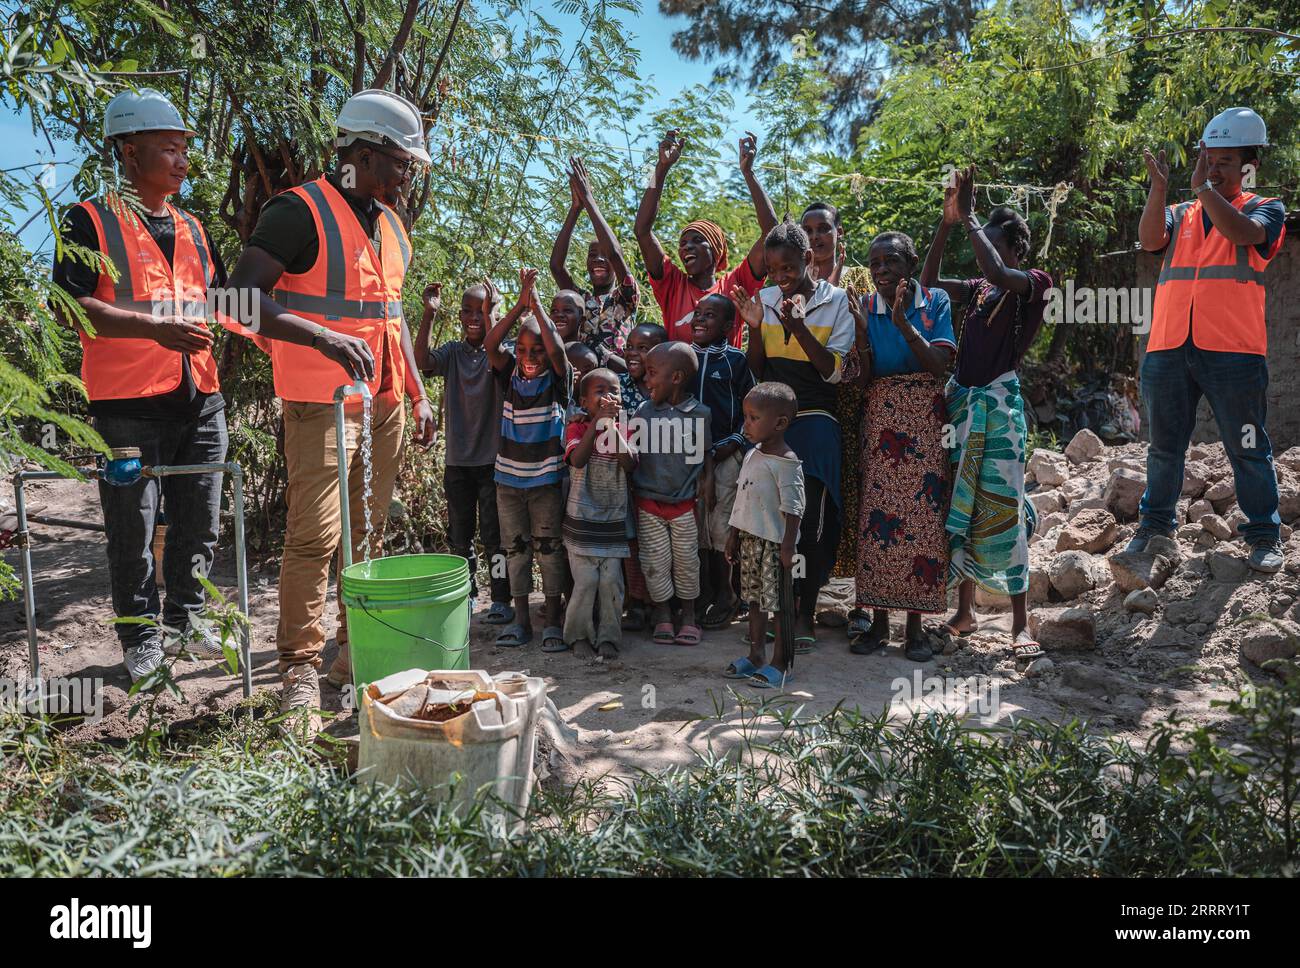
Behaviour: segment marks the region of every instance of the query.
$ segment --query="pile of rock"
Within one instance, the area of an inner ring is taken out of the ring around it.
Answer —
[[[1273,658],[1295,656],[1300,638],[1300,446],[1276,456],[1285,565],[1278,575],[1261,575],[1247,568],[1248,550],[1236,529],[1247,520],[1236,503],[1233,473],[1221,443],[1192,445],[1188,454],[1175,536],[1153,539],[1143,554],[1124,554],[1122,549],[1133,533],[1146,480],[1146,443],[1107,447],[1092,431],[1082,430],[1059,452],[1039,448],[1027,464],[1027,479],[1036,487],[1029,495],[1040,520],[1030,547],[1030,629],[1046,649],[1191,649],[1197,662],[1212,654],[1227,662],[1229,653],[1259,664]],[[976,603],[986,608],[1005,607],[1009,602],[980,592]]]

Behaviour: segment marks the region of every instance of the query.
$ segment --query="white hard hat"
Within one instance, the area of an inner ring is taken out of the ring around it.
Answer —
[[[1212,119],[1205,128],[1201,139],[1208,148],[1221,148],[1266,146],[1268,142],[1266,127],[1262,118],[1253,110],[1243,107],[1234,107],[1222,111]]]
[[[393,145],[410,154],[418,161],[427,164],[432,160],[426,150],[423,122],[415,105],[398,95],[384,90],[370,89],[355,94],[342,106],[337,119],[338,138],[337,147],[345,147],[358,139]]]
[[[143,88],[137,91],[125,91],[115,96],[107,106],[104,118],[104,137],[110,139],[147,131],[179,131],[191,136],[197,134],[184,123],[178,110],[161,92],[151,88]]]

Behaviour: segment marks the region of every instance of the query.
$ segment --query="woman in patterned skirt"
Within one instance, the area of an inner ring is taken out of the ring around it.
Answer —
[[[946,606],[948,542],[944,527],[949,498],[948,460],[942,437],[947,415],[942,386],[955,351],[949,299],[944,290],[924,288],[911,278],[919,261],[911,238],[900,232],[885,232],[872,241],[868,265],[876,292],[865,299],[851,292],[850,305],[856,326],[858,351],[867,385],[866,402],[861,422],[862,475],[859,493],[856,604],[859,611],[873,610],[870,624],[861,614],[850,623],[851,652],[868,655],[886,645],[890,637],[889,609],[907,610],[905,653],[910,660],[924,662],[933,655],[921,625],[921,614],[942,612]]]
[[[996,207],[982,226],[972,213],[975,170],[971,165],[945,193],[942,223],[930,248],[921,277],[922,282],[946,291],[955,303],[967,305],[956,370],[947,387],[947,408],[956,439],[952,454],[953,496],[947,522],[951,559],[949,583],[959,586],[958,611],[938,629],[947,635],[967,636],[979,627],[973,608],[976,584],[990,592],[1010,596],[1013,605],[1012,648],[1015,658],[1026,660],[1043,654],[1027,629],[1028,551],[1024,481],[1026,427],[1017,369],[1042,324],[1051,279],[1044,271],[1019,268],[1030,249],[1030,232],[1023,218],[1010,208]],[[951,228],[964,224],[983,278],[939,279],[940,260]]]

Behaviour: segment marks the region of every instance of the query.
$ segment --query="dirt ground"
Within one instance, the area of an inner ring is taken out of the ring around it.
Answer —
[[[1227,697],[1244,677],[1244,666],[1225,667],[1221,656],[1201,662],[1197,646],[1151,647],[1139,656],[1117,650],[1049,651],[1050,668],[1017,669],[1006,655],[1010,613],[984,612],[981,630],[954,650],[920,666],[905,659],[897,641],[880,655],[851,655],[843,629],[821,628],[816,653],[799,657],[787,697],[811,713],[829,710],[838,704],[874,715],[887,707],[897,717],[940,705],[988,722],[1022,716],[1051,720],[1088,719],[1100,732],[1140,740],[1175,708],[1187,719],[1206,721],[1219,716],[1210,701]],[[583,660],[571,653],[547,654],[539,651],[540,634],[524,649],[498,649],[491,644],[498,629],[481,623],[477,608],[472,627],[471,667],[494,673],[514,669],[545,677],[552,701],[578,741],[551,767],[569,775],[617,774],[690,763],[700,751],[737,742],[738,704],[735,693],[756,698],[773,695],[721,678],[721,669],[744,652],[742,624],[707,633],[696,648],[654,645],[646,634],[626,634],[619,662],[607,664]],[[103,678],[105,702],[103,720],[71,729],[73,739],[122,738],[140,728],[127,718],[127,677],[112,626],[103,534],[34,524],[33,543],[40,653],[45,676]],[[164,712],[177,721],[231,707],[242,698],[239,678],[225,674],[218,664],[186,661],[175,668],[186,702],[163,701]],[[250,572],[253,683],[258,691],[278,688],[274,646],[277,566]],[[66,480],[29,484],[28,501],[31,512],[91,522],[100,519],[95,487]],[[28,654],[21,601],[0,602],[0,678],[26,679]],[[230,548],[224,548],[214,568],[212,579],[234,601],[235,579]],[[846,608],[852,593],[851,582],[836,580],[822,606]],[[997,690],[995,710],[989,693],[963,695],[959,681],[978,675]],[[343,695],[322,682],[325,709],[339,712]],[[949,688],[937,697],[933,684],[916,680],[941,676]],[[898,678],[921,690],[914,700],[895,686]],[[331,731],[347,734],[349,726],[341,714]],[[3,556],[17,570],[18,554],[11,548]],[[332,638],[324,653],[327,666],[336,649]],[[721,721],[698,721],[722,711]],[[902,615],[895,617],[896,634],[901,633]]]

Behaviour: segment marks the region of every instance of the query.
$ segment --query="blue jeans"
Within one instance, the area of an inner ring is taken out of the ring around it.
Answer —
[[[1248,544],[1280,540],[1278,491],[1270,441],[1265,430],[1268,372],[1264,355],[1207,351],[1196,348],[1189,339],[1181,348],[1147,353],[1141,368],[1141,391],[1147,412],[1150,441],[1147,464],[1147,486],[1140,505],[1141,524],[1163,534],[1175,530],[1176,505],[1182,491],[1185,457],[1194,427],[1197,406],[1202,395],[1210,402],[1235,478],[1237,502],[1249,521],[1240,528]]]
[[[205,593],[193,570],[200,564],[205,577],[211,569],[217,537],[222,475],[213,473],[144,478],[125,488],[100,481],[99,490],[106,530],[113,607],[117,616],[159,618],[160,605],[151,546],[160,504],[165,504],[167,523],[163,565],[166,599],[160,621],[175,628],[187,628],[189,612],[202,612]],[[144,466],[224,462],[229,444],[224,409],[197,421],[148,420],[118,417],[97,417],[94,426],[110,447],[139,446]],[[162,634],[156,626],[118,623],[114,626],[123,648],[140,645]]]

